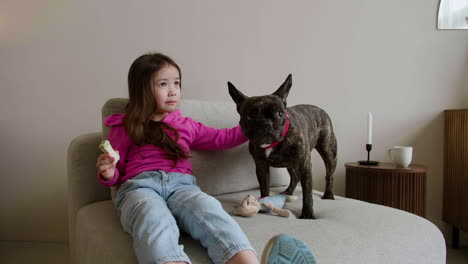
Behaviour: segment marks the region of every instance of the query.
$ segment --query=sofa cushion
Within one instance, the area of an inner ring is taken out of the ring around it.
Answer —
[[[240,225],[259,255],[261,255],[266,242],[275,235],[282,233],[287,233],[304,240],[313,251],[317,258],[318,263],[324,264],[347,263],[427,263],[445,263],[445,246],[444,239],[440,231],[430,222],[423,218],[397,209],[336,196],[336,200],[324,200],[320,198],[322,193],[314,191],[313,196],[315,213],[318,219],[312,220],[306,220],[282,217],[260,213],[254,217],[248,218],[233,216]],[[111,259],[120,261],[112,263],[137,263],[134,255],[130,236],[122,231],[116,210],[110,200],[91,204],[79,210],[77,222],[77,253],[78,263],[110,263]],[[198,242],[183,234],[181,240],[186,252],[194,264],[201,263],[211,263],[204,248]],[[239,193],[216,196],[222,203],[224,208],[229,212],[242,201],[246,194],[259,195],[258,189]],[[287,203],[285,207],[291,209],[296,216],[300,214],[302,204],[301,191],[299,187],[296,192],[299,199],[292,203]],[[271,189],[277,193],[281,192],[283,187]],[[82,259],[85,255],[88,259]]]
[[[192,155],[193,173],[197,180],[198,185],[204,191],[212,195],[230,193],[258,188],[258,182],[255,173],[255,165],[253,160],[248,152],[248,142],[232,149],[221,151],[214,151],[192,150]],[[228,128],[236,126],[239,120],[235,104],[230,102],[210,102],[194,100],[182,100],[180,107],[182,114],[211,127],[220,128]],[[102,117],[103,119],[112,114],[117,113],[124,113],[128,99],[120,98],[113,98],[106,102],[102,109]],[[289,175],[286,169],[282,168],[271,168],[271,186],[286,186],[289,182]],[[107,137],[109,128],[103,125],[103,138]],[[234,177],[222,177],[221,175],[237,175]]]
[[[285,218],[261,213],[252,218],[236,217],[235,218],[249,238],[253,246],[260,256],[265,244],[271,237],[280,233],[287,233],[305,241],[317,257],[317,262],[322,264],[349,263],[378,263],[382,264],[407,263],[445,263],[445,241],[439,229],[432,223],[421,217],[401,210],[347,198],[335,196],[335,200],[321,200],[322,192],[313,191],[314,210],[317,220],[308,220]],[[216,196],[222,203],[226,211],[231,212],[248,193],[258,197],[259,190],[231,194]],[[302,189],[298,187],[295,192],[299,199],[294,202],[285,204],[284,208],[290,209],[296,217],[300,215],[302,206]],[[284,188],[272,188],[272,192],[280,193]]]

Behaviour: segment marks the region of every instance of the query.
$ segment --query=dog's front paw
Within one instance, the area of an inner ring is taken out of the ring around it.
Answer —
[[[303,219],[316,219],[313,212],[302,212],[301,216],[298,218]]]
[[[331,192],[325,192],[322,197],[322,199],[329,199],[334,200],[334,194]]]

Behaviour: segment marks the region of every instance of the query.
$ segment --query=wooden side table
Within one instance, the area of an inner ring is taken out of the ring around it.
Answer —
[[[398,167],[392,163],[381,163],[376,166],[371,166],[361,165],[356,162],[345,163],[346,171],[346,197],[360,200],[383,205],[404,210],[411,213],[424,217],[426,213],[426,178],[427,168],[420,165],[412,164],[407,168]]]

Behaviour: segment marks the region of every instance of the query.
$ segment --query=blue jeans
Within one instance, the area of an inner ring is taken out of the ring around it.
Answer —
[[[229,214],[225,212],[218,200],[200,190],[194,176],[180,173],[168,173],[161,171],[148,171],[140,174],[128,180],[120,186],[115,201],[123,229],[132,236],[135,253],[140,264],[157,264],[172,261],[184,261],[191,263],[188,257],[183,250],[183,246],[179,244],[179,229],[187,233],[200,242],[208,251],[208,255],[214,263],[225,263],[237,253],[242,250],[248,249],[255,252],[241,228]]]

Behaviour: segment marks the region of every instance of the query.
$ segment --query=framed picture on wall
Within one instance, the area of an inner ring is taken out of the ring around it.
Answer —
[[[438,15],[438,29],[468,29],[468,0],[440,0],[439,10]]]

